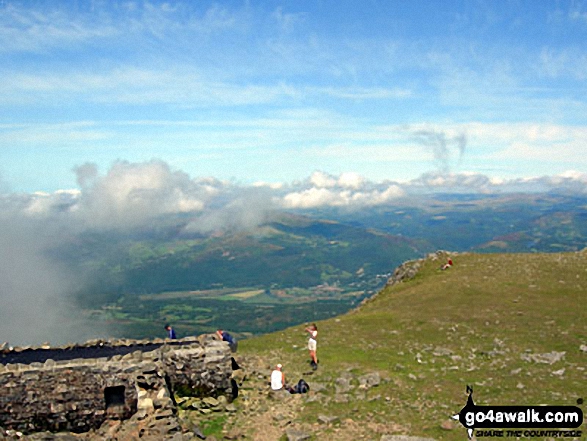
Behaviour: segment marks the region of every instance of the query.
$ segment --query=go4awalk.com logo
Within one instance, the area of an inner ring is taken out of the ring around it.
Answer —
[[[581,438],[582,430],[576,430],[583,422],[583,412],[578,406],[476,406],[473,400],[473,389],[467,385],[468,400],[466,404],[458,414],[452,416],[452,418],[459,421],[467,430],[469,439],[475,434],[477,438],[489,436],[494,437],[526,437],[531,438],[550,437],[554,438],[563,437]]]

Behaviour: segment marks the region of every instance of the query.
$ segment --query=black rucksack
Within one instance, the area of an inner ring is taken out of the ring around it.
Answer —
[[[296,392],[301,394],[306,393],[308,392],[310,388],[308,384],[304,379],[300,379],[297,385],[296,386]]]

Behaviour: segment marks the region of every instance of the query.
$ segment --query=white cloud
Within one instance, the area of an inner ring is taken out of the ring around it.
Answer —
[[[314,100],[325,94],[333,97],[354,100],[386,99],[405,98],[411,93],[403,90],[386,90],[378,88],[344,89],[323,89],[291,84],[282,80],[272,81],[242,80],[213,72],[208,72],[190,65],[182,65],[175,61],[170,63],[163,69],[155,69],[149,66],[127,64],[109,69],[101,69],[98,73],[88,72],[83,68],[68,68],[62,71],[17,72],[4,69],[5,78],[0,89],[0,95],[7,103],[14,104],[32,102],[40,103],[61,98],[66,95],[72,100],[101,104],[117,103],[134,105],[165,104],[181,105],[182,108],[226,106],[277,103],[287,100]]]
[[[10,4],[2,8],[2,19],[0,23],[0,52],[19,51],[41,52],[56,47],[69,47],[106,38],[112,38],[120,35],[120,30],[107,21],[95,20],[95,16],[74,16],[66,10],[57,8],[45,11],[21,8],[18,4]]]
[[[116,162],[105,176],[96,176],[87,183],[77,204],[76,213],[87,225],[94,227],[113,227],[124,228],[141,224],[162,214],[202,211],[209,199],[210,191],[207,184],[202,187],[190,179],[185,173],[173,170],[164,162],[155,160],[150,162],[134,164],[123,162]],[[85,176],[79,182],[87,182]]]
[[[311,174],[309,181],[312,185],[318,188],[328,188],[336,186],[337,181],[334,177],[326,173],[320,171],[316,171]]]
[[[335,176],[316,170],[305,183],[301,183],[302,188],[292,188],[283,195],[280,200],[280,205],[286,208],[293,208],[297,209],[314,208],[323,206],[360,208],[361,207],[379,205],[391,202],[405,194],[399,185],[386,183],[376,184],[367,180],[357,172],[345,172]]]
[[[574,170],[569,170],[560,174],[559,176],[565,179],[570,179],[579,181],[587,183],[587,173],[581,172]]]
[[[48,194],[42,194],[36,193],[26,208],[25,213],[31,216],[35,216],[40,215],[44,216],[48,213],[55,207],[56,201]]]
[[[468,192],[473,193],[484,193],[497,190],[494,184],[496,183],[484,175],[476,173],[462,173],[456,174],[448,173],[430,172],[422,175],[418,178],[410,182],[409,186],[414,188],[423,187],[432,192],[459,192],[464,193]]]
[[[357,189],[361,187],[365,183],[365,179],[357,173],[353,172],[345,172],[340,174],[337,180],[337,184],[342,187],[346,188]]]
[[[364,88],[333,88],[317,89],[316,91],[338,98],[357,100],[376,99],[378,100],[383,99],[400,99],[412,97],[413,93],[410,89],[402,89],[398,88],[394,89],[387,89],[378,87],[370,88],[362,87]]]
[[[252,184],[253,187],[267,187],[273,190],[278,190],[284,187],[285,183],[275,182],[271,183],[269,182],[257,181]]]
[[[241,27],[240,17],[246,17],[246,12],[237,10],[233,11],[218,5],[212,5],[206,9],[190,8],[189,4],[177,3],[173,7],[170,3],[129,2],[122,4],[101,4],[94,2],[68,7],[52,2],[38,8],[28,8],[14,3],[4,7],[0,30],[0,51],[18,51],[45,52],[57,49],[77,47],[82,45],[92,47],[102,44],[120,44],[122,36],[126,44],[143,45],[145,50],[149,50],[149,41],[153,37],[164,39],[175,35],[192,36],[191,41],[196,42],[201,38]]]
[[[297,93],[292,87],[282,83],[273,83],[255,84],[251,82],[244,84],[234,81],[211,77],[206,74],[195,72],[193,67],[185,66],[178,66],[164,70],[156,70],[129,65],[109,71],[105,70],[98,74],[69,69],[61,73],[45,72],[31,73],[5,72],[5,80],[0,91],[0,95],[6,103],[19,104],[36,102],[44,104],[67,97],[70,102],[77,101],[108,105],[115,103],[134,105],[167,104],[179,105],[184,108],[219,106],[234,106],[272,103],[292,96]]]
[[[478,173],[424,173],[416,179],[401,183],[388,181],[374,182],[355,172],[345,172],[336,176],[317,170],[306,181],[290,183],[269,183],[259,182],[249,185],[239,185],[209,177],[191,178],[181,170],[173,170],[165,161],[154,160],[142,163],[115,162],[103,176],[92,163],[75,168],[82,189],[60,190],[52,193],[38,192],[32,194],[4,195],[0,200],[4,217],[16,214],[40,220],[44,218],[66,223],[75,230],[86,229],[128,229],[148,225],[161,216],[188,213],[193,221],[186,227],[187,231],[209,232],[214,230],[246,228],[264,221],[271,212],[279,208],[292,209],[318,208],[323,206],[357,208],[388,204],[423,193],[436,192],[483,193],[517,191],[531,192],[557,190],[583,193],[587,191],[587,174],[576,170],[568,170],[557,175],[509,179],[493,177]]]
[[[327,188],[317,188],[313,187],[305,190],[286,194],[283,198],[283,203],[286,208],[313,208],[321,206],[332,206],[343,205],[340,194]]]
[[[381,205],[390,203],[399,198],[404,196],[405,192],[397,185],[389,185],[387,188],[356,191],[338,188],[318,188],[314,187],[300,191],[296,191],[288,193],[281,199],[281,203],[284,208],[293,209],[305,209],[323,207],[345,207],[358,209],[364,207]]]
[[[191,220],[185,229],[189,231],[207,232],[227,229],[232,230],[246,228],[262,222],[273,208],[272,192],[280,190],[278,185],[240,186],[211,177],[191,178],[184,172],[173,169],[166,163],[158,159],[143,163],[115,162],[103,176],[94,164],[84,164],[75,169],[82,190],[60,190],[53,193],[38,193],[2,199],[7,208],[6,212],[19,213],[31,218],[50,219],[55,222],[68,224],[78,231],[86,229],[99,230],[131,230],[135,228],[148,226],[162,216],[182,214],[189,214]]]
[[[294,30],[297,25],[303,23],[307,14],[301,13],[285,13],[282,7],[276,8],[271,15],[271,18],[275,20],[280,30],[285,33],[290,33]]]
[[[587,12],[583,10],[581,2],[572,2],[569,10],[568,17],[569,17],[571,21],[578,21],[584,23],[582,24],[587,24]]]

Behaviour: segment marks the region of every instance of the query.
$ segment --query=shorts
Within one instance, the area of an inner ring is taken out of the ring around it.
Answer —
[[[308,349],[311,351],[316,351],[317,346],[317,342],[315,339],[311,338],[310,338],[308,342]]]

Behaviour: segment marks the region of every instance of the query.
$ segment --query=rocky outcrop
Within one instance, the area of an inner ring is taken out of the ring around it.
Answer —
[[[426,260],[437,261],[444,263],[448,257],[456,256],[457,252],[449,252],[440,250],[433,253],[428,254],[425,258],[421,259],[407,261],[403,263],[395,269],[391,277],[386,281],[386,287],[394,286],[400,283],[406,282],[416,277],[422,266]],[[378,296],[383,291],[381,290],[372,296],[363,300],[358,307],[350,312],[358,312],[362,306],[370,302]]]
[[[440,250],[429,254],[423,259],[413,260],[405,262],[395,269],[394,274],[387,280],[386,286],[393,286],[397,284],[414,278],[418,273],[426,260],[434,261],[438,261],[442,264],[444,264],[447,258],[456,256],[458,253]]]
[[[420,269],[422,262],[421,260],[413,260],[405,262],[395,269],[393,275],[387,280],[386,286],[393,286],[397,284],[414,278]]]

